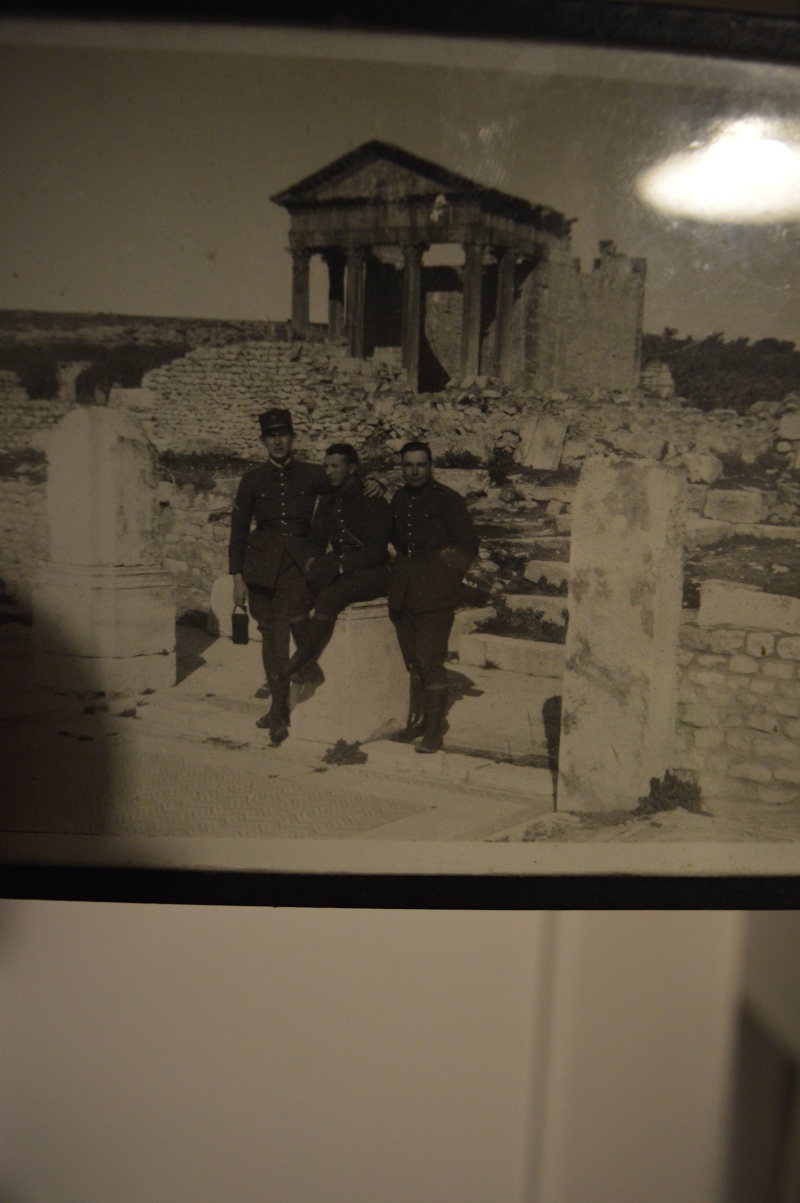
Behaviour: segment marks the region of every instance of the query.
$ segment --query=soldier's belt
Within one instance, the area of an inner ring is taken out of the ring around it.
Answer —
[[[256,530],[264,532],[279,535],[292,535],[296,536],[307,537],[308,532],[304,525],[296,522],[283,522],[279,519],[273,520],[261,520],[256,523]]]

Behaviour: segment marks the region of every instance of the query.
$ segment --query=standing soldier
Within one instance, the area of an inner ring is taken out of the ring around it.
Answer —
[[[297,461],[292,454],[294,432],[290,411],[276,408],[260,415],[261,440],[269,456],[267,463],[243,475],[237,493],[232,516],[228,566],[233,577],[234,605],[244,605],[249,597],[250,609],[262,637],[263,664],[272,699],[270,711],[258,720],[257,726],[269,728],[271,745],[278,746],[287,738],[290,718],[288,668],[291,632],[297,646],[301,646],[308,631],[309,615],[314,599],[305,582],[303,572],[308,560],[325,549],[311,541],[311,522],[318,499],[331,491],[324,467]],[[366,489],[375,495],[381,492],[380,484],[368,481]]]
[[[398,555],[390,568],[389,607],[404,660],[410,675],[410,698],[408,723],[400,738],[409,742],[414,740],[417,753],[432,753],[440,749],[448,696],[445,664],[455,609],[461,601],[460,584],[478,550],[478,538],[464,499],[454,490],[433,479],[431,450],[425,442],[411,441],[400,450],[404,484],[395,494],[391,503],[392,521],[390,539]]]

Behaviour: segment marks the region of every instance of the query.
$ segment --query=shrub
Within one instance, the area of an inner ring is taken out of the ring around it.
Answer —
[[[367,754],[360,750],[360,742],[349,743],[343,739],[338,739],[336,743],[323,754],[322,759],[325,764],[338,765],[352,765],[366,763],[368,759]]]
[[[662,781],[656,777],[650,778],[650,790],[648,795],[639,798],[637,806],[632,813],[637,817],[645,817],[658,813],[682,808],[694,813],[702,813],[700,786],[695,781],[683,779],[667,770]]]

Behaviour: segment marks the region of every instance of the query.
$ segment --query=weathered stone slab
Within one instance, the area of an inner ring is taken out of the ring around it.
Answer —
[[[489,471],[478,469],[451,469],[437,468],[435,474],[441,483],[453,489],[466,498],[477,497],[486,495],[490,485]]]
[[[561,587],[569,580],[569,564],[564,562],[548,560],[532,560],[526,565],[523,574],[525,579],[534,583],[544,580],[551,586]]]
[[[232,637],[233,579],[228,573],[215,579],[212,585],[210,596],[207,629],[210,634],[228,638]],[[257,632],[250,630],[250,637],[260,638]]]
[[[702,627],[727,626],[748,628],[760,631],[777,631],[789,634],[800,634],[800,599],[788,596],[767,594],[753,586],[712,579],[702,582],[700,590],[700,607],[698,613],[698,624]]]
[[[455,646],[461,637],[474,631],[479,622],[496,616],[496,609],[492,606],[484,607],[470,607],[456,611],[450,637],[450,646]]]
[[[768,498],[762,491],[754,488],[743,488],[734,490],[714,489],[708,492],[704,509],[704,516],[709,519],[735,523],[760,523],[766,518],[768,511]]]
[[[385,600],[378,600],[350,605],[338,618],[331,641],[321,655],[320,664],[326,681],[311,692],[308,686],[292,686],[291,737],[333,743],[339,739],[364,742],[378,738],[405,725],[408,708],[408,677]]]
[[[462,636],[456,644],[460,663],[480,666],[490,663],[503,670],[537,676],[559,678],[563,672],[564,660],[564,645],[479,633]]]
[[[635,807],[638,797],[648,792],[650,778],[670,769],[677,699],[677,661],[682,589],[681,524],[683,477],[679,470],[641,460],[593,458],[583,468],[574,507],[570,587],[570,623],[567,634],[559,763],[558,810],[600,810]]]
[[[109,394],[109,408],[116,409],[123,409],[146,418],[152,416],[156,402],[156,393],[150,388],[131,388],[113,387]]]
[[[125,410],[86,406],[71,411],[54,430],[48,446],[48,479],[46,505],[50,534],[50,560],[67,564],[131,566],[158,564],[158,552],[155,529],[158,512],[156,454],[139,422]]]
[[[554,415],[544,414],[526,422],[520,432],[520,443],[514,455],[516,461],[528,467],[541,470],[556,470],[560,463],[568,426],[566,422]]]
[[[684,453],[681,458],[681,462],[687,473],[689,481],[693,483],[713,484],[723,475],[723,466],[719,458],[713,455],[694,452]]]
[[[791,412],[785,414],[781,417],[777,433],[779,438],[786,439],[791,441],[800,440],[800,413],[796,412]]]

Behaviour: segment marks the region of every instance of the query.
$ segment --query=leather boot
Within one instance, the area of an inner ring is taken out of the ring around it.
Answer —
[[[288,676],[283,673],[270,678],[270,687],[272,694],[272,705],[266,718],[270,736],[270,742],[272,746],[276,747],[286,740],[289,734],[290,716],[289,693],[290,688]],[[263,721],[259,719],[259,725],[263,725]]]
[[[308,622],[308,628],[300,638],[296,649],[289,662],[287,675],[290,680],[296,680],[305,669],[316,662],[332,636],[334,626],[334,622],[315,618]],[[318,673],[322,677],[322,670],[317,666]]]
[[[317,655],[321,653],[324,644],[320,647],[319,652],[308,657],[304,656],[306,649],[312,646],[316,646],[318,634],[315,628],[323,624],[309,618],[305,618],[290,623],[290,628],[295,644],[295,651],[289,663],[289,678],[303,684],[320,685],[324,680],[324,675],[316,662]],[[300,662],[295,664],[299,657]]]
[[[425,693],[421,679],[417,674],[412,672],[410,676],[409,689],[409,710],[406,727],[394,736],[395,741],[410,743],[423,734],[425,726]]]
[[[419,753],[433,753],[441,749],[443,742],[443,728],[448,699],[448,688],[425,689],[425,725],[424,732],[421,738],[415,741],[415,751]]]

